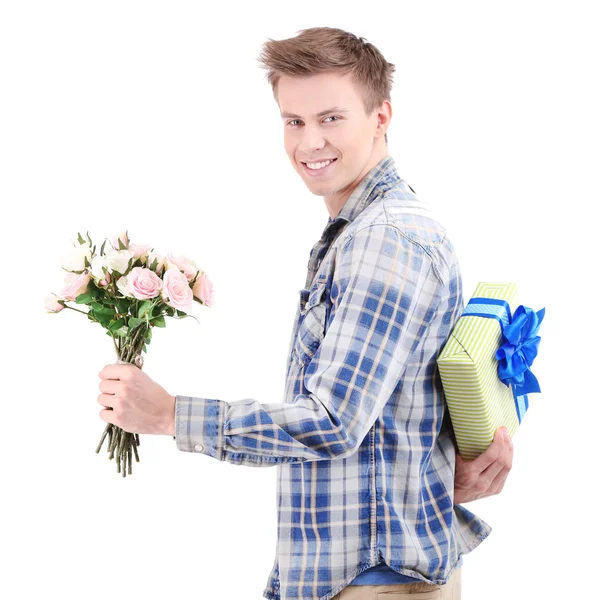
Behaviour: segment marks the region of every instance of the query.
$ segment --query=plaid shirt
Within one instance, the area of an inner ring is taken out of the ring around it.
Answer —
[[[179,451],[198,452],[232,464],[259,467],[277,466],[277,540],[275,560],[262,596],[270,600],[329,600],[361,573],[383,561],[399,573],[430,583],[445,584],[463,554],[473,550],[489,533],[492,527],[460,505],[453,506],[455,443],[435,360],[463,309],[462,284],[456,254],[442,224],[397,173],[390,154],[376,165],[357,186],[335,219],[329,218],[322,236],[311,251],[305,288],[300,290],[286,368],[286,381],[283,402],[263,403],[251,398],[232,402],[202,397],[176,396],[175,437]]]

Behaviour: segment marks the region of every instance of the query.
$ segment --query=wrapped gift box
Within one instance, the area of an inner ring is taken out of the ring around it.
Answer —
[[[476,288],[462,315],[457,321],[437,360],[438,367],[460,454],[465,460],[472,460],[488,448],[498,427],[505,426],[513,437],[529,405],[528,393],[516,393],[514,384],[506,384],[499,376],[497,353],[503,342],[503,329],[515,318],[517,290],[516,283],[500,283],[480,282]],[[534,333],[544,315],[544,309],[532,317],[537,324]],[[528,377],[534,379],[534,384],[527,387],[540,391],[535,378],[529,372]],[[520,308],[519,314],[526,309],[529,315],[534,315],[530,309]],[[536,346],[528,357],[536,355]],[[540,338],[530,338],[538,344]]]

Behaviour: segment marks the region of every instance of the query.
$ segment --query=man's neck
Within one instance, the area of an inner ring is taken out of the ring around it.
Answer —
[[[330,218],[334,219],[341,210],[352,193],[368,173],[371,170],[384,158],[389,155],[387,147],[386,147],[372,154],[367,164],[356,179],[347,186],[334,194],[328,196],[324,196],[324,201],[329,213]]]

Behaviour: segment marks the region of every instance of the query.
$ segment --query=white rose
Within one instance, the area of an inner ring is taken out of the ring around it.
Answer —
[[[82,271],[86,268],[85,263],[85,258],[90,264],[92,259],[92,250],[89,242],[84,242],[84,243],[76,246],[61,258],[61,265],[63,269],[72,272],[78,272]]]
[[[116,282],[116,286],[119,291],[123,296],[128,297],[132,297],[128,289],[127,280],[127,276],[121,276]]]
[[[103,271],[103,267],[108,269],[106,258],[103,256],[98,255],[94,257],[91,263],[91,268],[90,270],[92,278],[98,281],[102,281],[105,277],[105,272]]]
[[[125,274],[128,269],[129,262],[133,257],[133,253],[128,250],[109,250],[105,252],[105,258],[109,272],[116,271],[121,274]]]
[[[129,245],[129,240],[127,236],[127,232],[121,232],[111,237],[111,244],[115,250],[120,250],[120,242],[123,246],[123,249],[127,249]]]

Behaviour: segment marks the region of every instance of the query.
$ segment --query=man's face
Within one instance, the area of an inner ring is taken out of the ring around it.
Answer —
[[[311,192],[316,195],[328,196],[341,192],[351,192],[368,170],[367,166],[375,146],[375,132],[378,124],[375,111],[367,117],[359,90],[352,82],[350,74],[324,73],[303,77],[281,76],[278,85],[277,97],[284,128],[284,146],[292,164]],[[324,167],[317,164],[327,160],[333,161]]]

